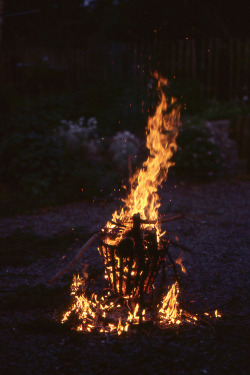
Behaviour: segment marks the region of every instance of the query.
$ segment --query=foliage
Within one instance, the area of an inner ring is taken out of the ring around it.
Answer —
[[[18,200],[26,207],[33,208],[38,206],[59,204],[77,199],[101,197],[105,198],[120,185],[122,178],[127,178],[127,160],[130,153],[144,156],[138,141],[146,135],[144,129],[148,116],[153,114],[157,100],[156,82],[152,79],[147,82],[132,82],[116,81],[90,82],[79,91],[58,94],[18,98],[17,94],[10,90],[1,90],[1,96],[5,99],[1,118],[0,137],[2,141],[0,148],[0,180],[1,212],[9,212],[12,200],[14,209],[18,210]],[[202,98],[196,84],[183,84],[173,81],[167,91],[168,96],[176,96],[183,105],[182,114],[200,114],[189,122],[185,120],[178,139],[179,150],[176,156],[176,165],[173,169],[177,175],[197,178],[212,177],[219,175],[222,165],[222,159],[217,146],[212,143],[209,132],[205,127],[202,119],[237,118],[238,114],[247,113],[248,109],[247,104],[236,103],[222,103],[215,101],[206,104]]]
[[[27,95],[18,98],[18,94],[12,91],[1,90],[2,96],[5,100],[1,117],[0,137],[2,141],[0,148],[0,182],[15,193],[17,199],[28,195],[31,208],[38,200],[32,201],[32,197],[39,197],[40,202],[45,199],[48,204],[86,197],[90,198],[99,194],[109,193],[118,182],[118,172],[110,167],[110,163],[106,163],[105,157],[109,144],[109,137],[117,132],[131,129],[138,134],[143,134],[146,121],[146,109],[150,104],[150,97],[147,93],[147,86],[140,86],[135,82],[112,81],[114,82],[91,82],[80,91],[49,95],[44,93],[43,97]],[[85,121],[81,118],[84,113]],[[145,110],[141,107],[143,102]],[[10,203],[6,201],[6,207]]]
[[[36,196],[47,193],[48,189],[55,182],[60,182],[63,175],[61,155],[61,151],[52,136],[39,134],[32,132],[26,134],[18,133],[9,136],[2,144],[0,149],[1,165],[0,173],[4,178],[6,182],[21,189],[27,195],[31,194]]]
[[[211,100],[213,101],[208,102],[206,106],[206,108],[203,115],[208,120],[214,120],[225,119],[236,120],[237,117],[242,114],[248,114],[249,112],[249,103],[242,101],[243,102],[237,101],[233,101],[222,103],[216,100]]]
[[[17,208],[23,205],[27,207],[34,208],[40,205],[56,204],[81,198],[93,199],[93,196],[109,194],[119,180],[117,171],[111,170],[110,163],[106,163],[104,156],[105,148],[105,138],[98,135],[98,124],[95,118],[91,117],[85,121],[82,117],[75,120],[79,110],[79,104],[75,99],[75,94],[70,96],[66,107],[67,96],[55,97],[51,100],[47,98],[42,101],[36,101],[24,103],[20,106],[10,115],[7,111],[2,118],[0,133],[2,140],[0,147],[0,163],[1,211],[10,213],[12,200],[14,201],[12,205]],[[73,120],[60,121],[65,116],[69,117],[74,112]],[[91,97],[87,100],[91,104]],[[106,128],[106,133],[110,131]],[[17,201],[21,203],[16,205]],[[105,133],[105,129],[101,130]]]
[[[217,177],[222,170],[223,160],[219,149],[217,145],[216,146],[210,137],[209,131],[204,124],[204,120],[195,117],[192,121],[186,121],[180,131],[178,138],[177,137],[178,150],[174,160],[176,164],[174,169],[177,174],[183,177],[198,179],[207,179]]]
[[[127,168],[128,164],[128,158],[130,154],[132,156],[131,160],[135,165],[135,161],[138,155],[139,148],[140,146],[140,142],[138,138],[133,134],[132,133],[127,131],[122,131],[124,132],[119,132],[114,135],[111,140],[111,142],[109,148],[109,152],[113,160],[116,164],[116,165],[122,169],[123,169]]]
[[[170,82],[167,93],[169,95],[177,98],[179,103],[182,105],[182,112],[186,112],[190,114],[196,115],[198,113],[202,113],[205,108],[205,100],[200,88],[200,83],[196,81],[184,79],[184,77],[179,76],[179,79],[175,79]]]
[[[75,122],[63,120],[61,122],[61,126],[57,129],[56,134],[57,141],[68,150],[84,149],[88,156],[94,156],[100,152],[101,145],[101,141],[98,137],[97,126],[97,120],[93,117],[87,120],[85,126],[84,125],[85,120],[84,117],[81,117]]]

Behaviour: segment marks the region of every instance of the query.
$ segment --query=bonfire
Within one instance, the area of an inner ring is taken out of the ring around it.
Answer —
[[[70,265],[57,274],[51,281],[52,282],[67,270],[73,266],[83,253],[95,240],[99,240],[98,250],[103,259],[104,267],[104,279],[107,283],[101,288],[96,288],[96,281],[100,274],[90,278],[85,269],[82,276],[74,276],[71,288],[71,293],[74,297],[73,304],[63,317],[62,322],[69,320],[73,315],[76,316],[74,329],[84,331],[115,332],[119,334],[128,331],[129,327],[149,322],[157,324],[178,325],[183,321],[196,322],[197,316],[189,314],[180,307],[178,299],[180,290],[179,279],[175,263],[179,263],[184,273],[184,267],[180,258],[174,262],[169,250],[169,245],[181,246],[168,238],[168,232],[162,230],[162,224],[172,220],[180,219],[182,215],[166,219],[159,217],[160,199],[158,192],[159,188],[167,178],[169,168],[173,165],[172,158],[177,149],[176,141],[180,124],[180,107],[175,98],[168,99],[164,93],[163,88],[168,84],[167,80],[155,73],[154,77],[158,80],[159,103],[153,116],[149,118],[146,128],[148,156],[142,167],[129,179],[130,191],[124,202],[122,209],[114,212],[112,217],[100,231],[94,234],[88,242],[81,249]],[[182,249],[189,250],[183,246]]]

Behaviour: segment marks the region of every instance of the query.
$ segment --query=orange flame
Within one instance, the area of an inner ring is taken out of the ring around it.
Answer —
[[[161,309],[160,307],[159,312],[163,320],[169,322],[176,324],[180,324],[181,322],[181,310],[178,309],[178,302],[177,298],[179,293],[179,287],[177,282],[175,282],[171,287],[168,292],[166,296],[163,299]]]
[[[177,258],[175,262],[177,263],[175,264],[179,264],[183,273],[186,274],[187,274],[186,268],[184,267],[183,262],[183,254],[181,251],[181,253],[178,258]]]
[[[158,222],[158,212],[160,205],[160,199],[158,193],[158,189],[166,179],[169,167],[173,165],[172,157],[177,148],[176,140],[180,124],[180,108],[177,104],[175,98],[171,98],[169,102],[162,88],[167,85],[168,81],[155,73],[154,76],[158,81],[158,86],[160,101],[153,116],[149,117],[146,129],[147,138],[146,145],[149,151],[149,155],[142,168],[136,172],[130,181],[131,185],[131,191],[124,201],[125,205],[120,211],[113,212],[112,221],[132,224],[132,218],[134,214],[140,214],[141,219],[153,221],[157,230],[158,241],[161,234],[160,227]],[[100,318],[105,319],[107,312],[113,309],[114,303],[106,304],[106,300],[103,296],[99,301],[97,295],[92,295],[91,299],[87,299],[84,294],[77,295],[76,290],[82,287],[85,281],[75,277],[72,287],[72,294],[75,295],[75,302],[72,306],[70,311],[65,313],[62,321],[68,320],[70,313],[75,311],[83,323],[76,330],[83,330],[84,328],[90,331],[94,329],[98,328],[99,324]],[[174,283],[167,294],[164,298],[159,309],[159,313],[162,319],[171,323],[177,324],[181,324],[181,310],[179,310],[177,298],[179,293],[178,283]],[[110,332],[114,330],[119,334],[128,330],[129,324],[139,324],[139,317],[138,312],[140,307],[137,303],[133,312],[129,312],[125,321],[120,318],[117,324],[110,324],[106,327],[100,326],[100,332]],[[124,233],[121,229],[119,236],[114,239],[108,237],[106,240],[108,244],[117,244],[120,240]],[[112,222],[107,222],[106,229],[111,229],[115,226]],[[142,312],[141,320],[146,321],[145,312]],[[144,224],[144,227],[150,226],[151,228],[152,224]],[[128,225],[124,231],[128,231]],[[119,265],[119,259],[117,261]]]
[[[158,212],[160,205],[160,200],[157,192],[162,183],[166,180],[169,167],[174,164],[171,160],[173,154],[177,149],[176,139],[180,125],[180,108],[176,103],[176,99],[172,97],[169,104],[162,88],[169,83],[155,72],[154,76],[158,81],[158,88],[161,100],[157,107],[153,117],[149,117],[146,129],[147,137],[146,145],[149,151],[149,155],[142,168],[135,173],[130,182],[132,188],[130,193],[125,200],[125,206],[120,212],[116,211],[113,215],[112,220],[115,221],[129,222],[133,215],[139,213],[142,219],[148,219],[157,221],[158,217]],[[157,226],[159,231],[159,226]]]

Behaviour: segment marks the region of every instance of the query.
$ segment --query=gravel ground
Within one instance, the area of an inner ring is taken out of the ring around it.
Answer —
[[[0,364],[1,374],[128,374],[248,374],[249,363],[248,359],[249,305],[248,301],[249,281],[248,273],[249,267],[250,182],[233,178],[205,184],[167,182],[161,193],[162,200],[161,215],[173,216],[178,213],[185,213],[185,218],[168,224],[167,229],[178,232],[179,242],[192,249],[191,254],[184,252],[184,263],[188,274],[182,278],[183,297],[191,310],[207,311],[218,307],[222,314],[222,318],[209,321],[204,324],[173,327],[162,329],[149,325],[122,336],[103,335],[96,333],[86,334],[76,333],[60,325],[56,320],[67,306],[72,272],[64,276],[51,286],[46,283],[54,274],[71,260],[79,247],[90,237],[93,230],[101,227],[111,215],[118,202],[113,202],[89,204],[85,202],[72,204],[57,208],[40,211],[31,216],[22,215],[0,220],[0,238],[5,247],[13,242],[8,251],[13,251],[13,258],[6,253],[1,266],[1,297],[3,304],[1,309]],[[83,256],[82,263],[98,265],[102,263],[93,245]],[[13,261],[20,244],[24,255],[19,264]],[[35,245],[29,247],[29,236],[35,236]],[[174,256],[179,256],[180,250],[174,247],[170,250]],[[73,271],[81,269],[82,264],[78,263]],[[27,235],[27,249],[23,243]],[[48,255],[47,244],[52,250]]]

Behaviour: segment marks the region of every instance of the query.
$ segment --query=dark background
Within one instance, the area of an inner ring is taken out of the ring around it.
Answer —
[[[204,121],[210,120],[227,119],[231,121],[230,135],[235,136],[238,116],[249,114],[249,35],[247,1],[165,1],[99,0],[88,2],[75,0],[49,1],[10,0],[3,1],[0,70],[0,114],[1,118],[0,135],[0,191],[3,213],[9,215],[12,211],[11,206],[18,210],[23,206],[46,205],[78,199],[92,199],[97,196],[105,197],[121,185],[121,175],[127,178],[127,171],[110,162],[109,148],[115,133],[128,130],[144,141],[144,131],[148,115],[153,114],[158,99],[156,85],[150,73],[157,71],[170,81],[166,94],[176,96],[182,107],[183,132],[178,141],[182,148],[188,143],[185,155],[180,155],[175,174],[201,179],[224,174],[218,166],[222,165],[220,151],[211,144],[208,133],[204,128]],[[74,152],[65,148],[58,136],[62,128],[61,120],[77,122],[82,115],[86,120],[95,117],[98,125],[93,139],[99,145],[97,155],[89,157],[87,148],[76,146]],[[186,130],[186,124],[191,124],[196,130]],[[194,160],[193,154],[198,152],[199,159]],[[191,146],[190,139],[198,140]],[[147,155],[141,152],[141,161]],[[198,143],[201,136],[203,143]]]
[[[80,6],[84,1],[72,0],[51,1],[0,0],[3,5],[0,59],[0,297],[1,301],[0,324],[0,373],[6,375],[52,374],[211,375],[247,375],[249,371],[249,237],[250,168],[249,145],[249,14],[247,1],[199,0],[195,1],[101,0],[93,2],[88,7]],[[122,336],[103,335],[97,332],[85,333],[72,331],[75,321],[62,325],[61,318],[73,301],[69,293],[73,273],[81,273],[87,264],[89,274],[96,275],[103,266],[95,244],[87,250],[77,264],[50,286],[47,281],[72,261],[83,244],[109,220],[125,195],[121,187],[128,182],[128,156],[133,155],[133,171],[140,166],[147,156],[145,146],[145,128],[148,116],[154,113],[158,100],[157,83],[149,73],[155,69],[171,81],[165,92],[176,97],[181,107],[181,129],[177,140],[178,150],[166,184],[160,191],[162,216],[184,215],[183,219],[167,223],[167,235],[192,250],[181,255],[178,247],[170,247],[170,253],[174,260],[183,256],[188,275],[180,274],[181,304],[187,312],[200,314],[199,324],[170,325],[165,328],[149,324],[130,331]],[[203,312],[213,313],[216,308],[223,316],[219,319],[207,317]],[[124,145],[131,145],[122,155]]]
[[[157,35],[159,39],[174,38],[221,37],[249,37],[248,14],[248,2],[244,0],[233,2],[211,0],[197,1],[171,0],[161,1],[139,0],[135,1],[127,0],[114,1],[112,0],[92,1],[89,6],[83,6],[84,1],[80,0],[68,1],[70,0],[53,1],[25,0],[21,2],[17,0],[4,1],[4,39],[7,44],[13,39],[14,35],[20,40],[28,35],[39,43],[48,43],[48,37],[51,44],[59,44],[67,40],[71,43],[79,44],[91,37],[99,37],[119,41],[130,41],[138,38],[143,40],[153,38]],[[28,14],[19,14],[26,11]],[[64,44],[65,49],[68,46]]]

